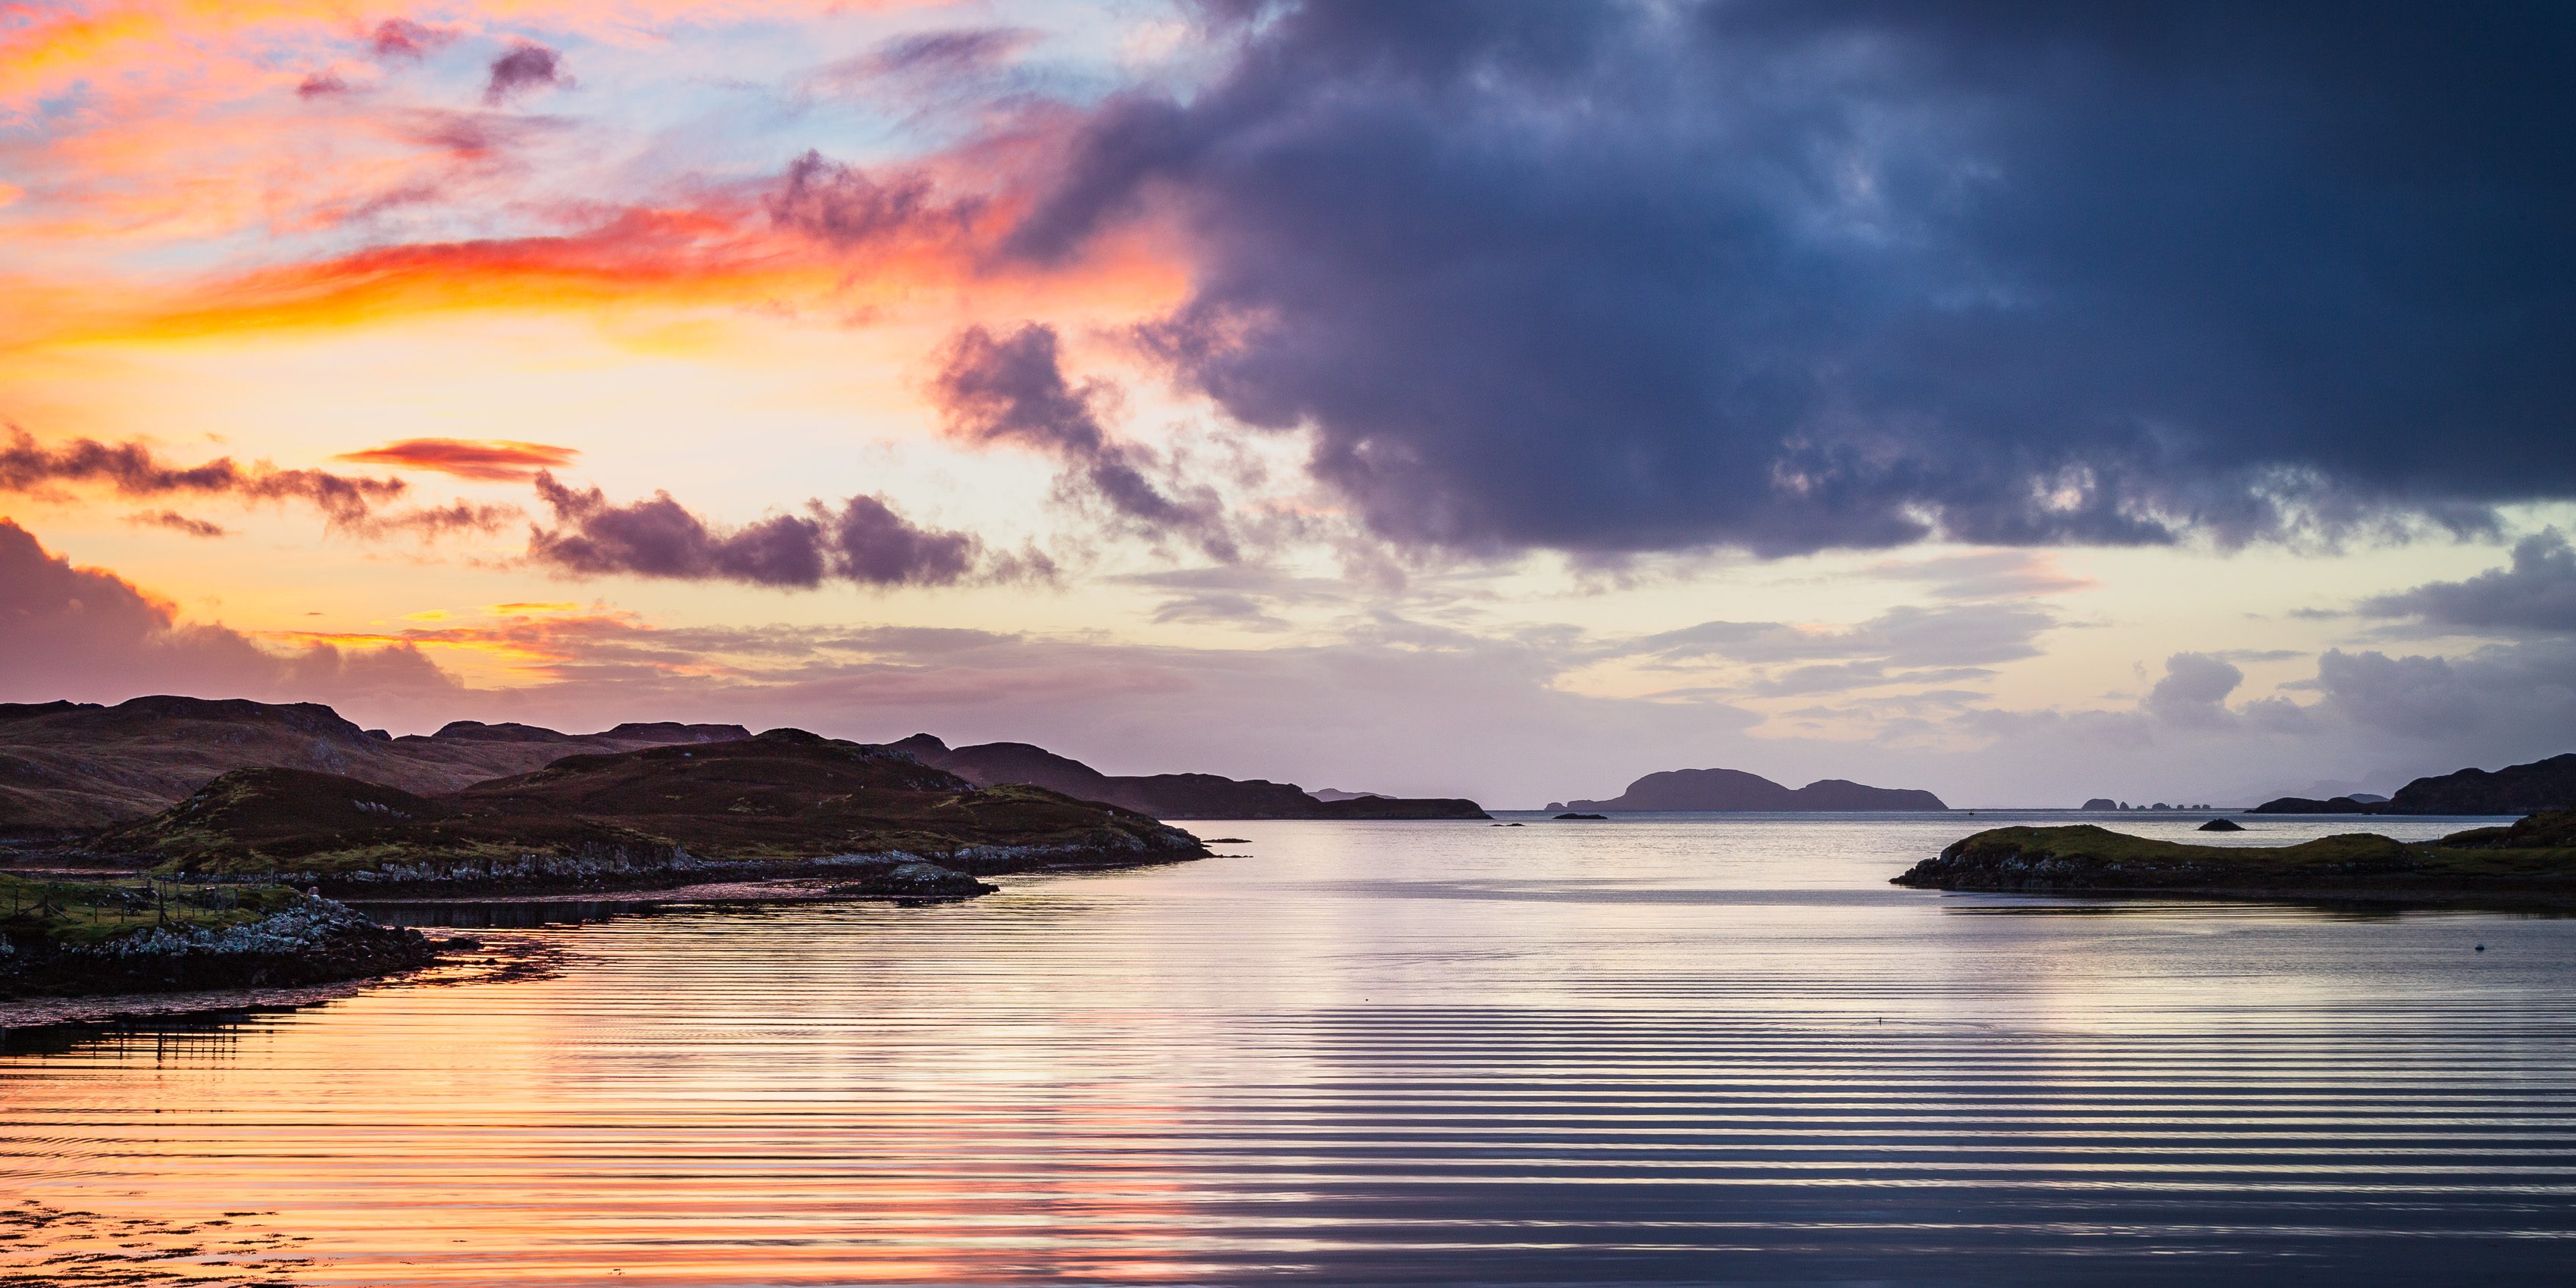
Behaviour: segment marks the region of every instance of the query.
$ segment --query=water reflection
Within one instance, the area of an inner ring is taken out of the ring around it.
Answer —
[[[188,1219],[239,1208],[303,1236],[304,1283],[1121,1281],[1552,1282],[1864,1279],[1911,1282],[2531,1276],[2561,1267],[2576,1223],[2576,922],[2464,913],[2382,915],[2177,901],[2085,907],[1901,891],[1884,880],[1960,832],[1955,819],[1563,825],[1227,823],[1253,856],[1143,872],[1007,880],[1004,893],[965,905],[617,909],[488,934],[546,943],[564,959],[552,979],[380,992],[200,1030],[127,1029],[0,1060],[0,1167],[30,1199],[118,1218]]]

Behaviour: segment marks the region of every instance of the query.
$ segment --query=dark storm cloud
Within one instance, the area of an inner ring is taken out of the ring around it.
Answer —
[[[2375,617],[2417,617],[2430,626],[2470,631],[2537,632],[2576,632],[2576,552],[2565,537],[2554,528],[2521,540],[2514,549],[2510,567],[2491,570],[2458,582],[2436,582],[2364,601],[2359,611]]]
[[[1071,383],[1060,366],[1057,335],[1052,327],[1031,322],[1002,337],[978,325],[957,333],[944,354],[930,390],[950,436],[978,445],[1007,443],[1047,452],[1063,462],[1069,478],[1134,526],[1155,534],[1169,533],[1192,539],[1214,558],[1231,561],[1238,553],[1213,492],[1200,487],[1175,496],[1147,477],[1155,462],[1143,448],[1111,441],[1101,422],[1101,405],[1115,394],[1104,382]]]
[[[568,88],[574,82],[563,72],[561,54],[540,44],[522,43],[490,62],[484,96],[486,104],[497,104],[520,92],[541,88]]]
[[[1988,543],[2242,541],[2426,519],[2461,530],[2490,530],[2492,504],[2576,494],[2576,247],[2559,228],[2576,190],[2576,13],[2560,6],[1872,3],[1481,5],[1226,5],[1229,69],[1189,98],[1131,92],[1097,107],[1010,244],[1036,261],[1071,255],[1096,231],[1144,213],[1176,218],[1197,261],[1190,299],[1146,334],[1180,377],[1250,425],[1316,430],[1315,468],[1382,534],[1411,543],[1610,552],[1731,544],[1766,553],[1899,544],[1935,533]]]
[[[814,588],[830,576],[875,586],[955,584],[973,572],[982,547],[970,534],[924,528],[898,515],[881,498],[856,495],[837,509],[810,501],[805,514],[777,515],[731,530],[712,525],[662,492],[652,498],[623,505],[611,504],[599,488],[574,489],[541,472],[535,479],[538,494],[554,513],[556,528],[532,527],[527,553],[533,562],[573,575],[631,575],[684,580],[714,580],[783,588]],[[996,576],[1027,576],[1041,571],[1005,559],[996,563]]]

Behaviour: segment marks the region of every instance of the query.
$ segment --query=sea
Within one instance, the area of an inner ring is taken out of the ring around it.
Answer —
[[[315,1005],[9,1031],[0,1043],[0,1282],[394,1285],[1225,1284],[1634,1284],[2576,1283],[2576,920],[2525,913],[2144,898],[2043,898],[1911,891],[1888,879],[1973,829],[2069,814],[1883,815],[1624,815],[1609,821],[1191,822],[1222,857],[1130,871],[1002,878],[1000,894],[961,904],[553,905],[379,910],[465,930],[531,970],[358,989]],[[2193,833],[2200,815],[2094,817],[2138,834],[2263,845],[2364,828],[2419,839],[2494,820],[2258,818],[2232,838]]]

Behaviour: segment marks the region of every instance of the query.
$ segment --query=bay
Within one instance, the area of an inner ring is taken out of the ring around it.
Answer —
[[[125,1240],[128,1258],[180,1248],[212,1278],[321,1284],[1037,1282],[1609,1283],[1734,1281],[1919,1283],[2552,1281],[2576,1261],[2576,920],[2509,913],[1955,895],[1892,888],[1886,878],[1976,827],[2066,815],[1627,816],[1607,823],[1247,822],[1192,824],[1203,835],[1249,838],[1200,863],[1100,874],[1006,878],[1003,893],[965,904],[704,906],[471,933],[549,949],[555,972],[515,982],[378,988],[303,1009],[15,1038],[0,1062],[0,1168],[16,1218],[7,1267]],[[2260,845],[2355,829],[2426,838],[2483,820],[2281,820],[2226,840]],[[2122,817],[2121,829],[2181,838],[2196,820]]]

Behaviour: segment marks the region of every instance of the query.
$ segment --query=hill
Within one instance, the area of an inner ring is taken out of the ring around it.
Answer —
[[[1364,796],[1338,800],[1320,800],[1295,785],[1191,773],[1138,776],[1108,776],[1083,763],[1026,743],[998,742],[954,748],[924,732],[887,745],[980,785],[1027,784],[1046,788],[1082,799],[1102,801],[1162,819],[1283,819],[1316,818],[1373,819],[1438,818],[1482,819],[1489,817],[1475,802],[1461,799]]]
[[[1197,839],[1134,812],[1021,786],[982,789],[900,752],[775,729],[751,739],[562,758],[543,769],[430,796],[307,769],[260,768],[228,772],[159,815],[105,832],[89,844],[98,853],[140,857],[169,873],[199,876],[273,874],[338,890],[505,885],[517,888],[585,887],[713,877],[847,876],[896,885],[879,893],[970,894],[986,887],[947,878],[1052,867],[1121,865],[1204,857]]]
[[[2324,800],[2284,797],[2265,802],[2251,812],[2266,814],[2338,813],[2422,815],[2502,815],[2576,809],[2576,753],[2571,753],[2490,772],[2470,767],[2450,774],[2417,778],[2385,800],[2347,796]]]
[[[1837,779],[1821,780],[1794,790],[1757,775],[1729,768],[1671,770],[1649,774],[1631,783],[1621,796],[1608,800],[1573,800],[1547,805],[1548,810],[1801,811],[1940,811],[1949,808],[1935,794],[1923,790],[1877,788]]]
[[[532,771],[562,756],[747,738],[748,731],[733,725],[625,724],[599,734],[571,735],[526,725],[453,722],[434,734],[393,737],[359,728],[326,706],[154,696],[110,706],[74,703],[0,704],[0,833],[87,831],[146,816],[171,805],[223,772],[252,767],[296,767],[420,793],[448,792],[483,779]]]

